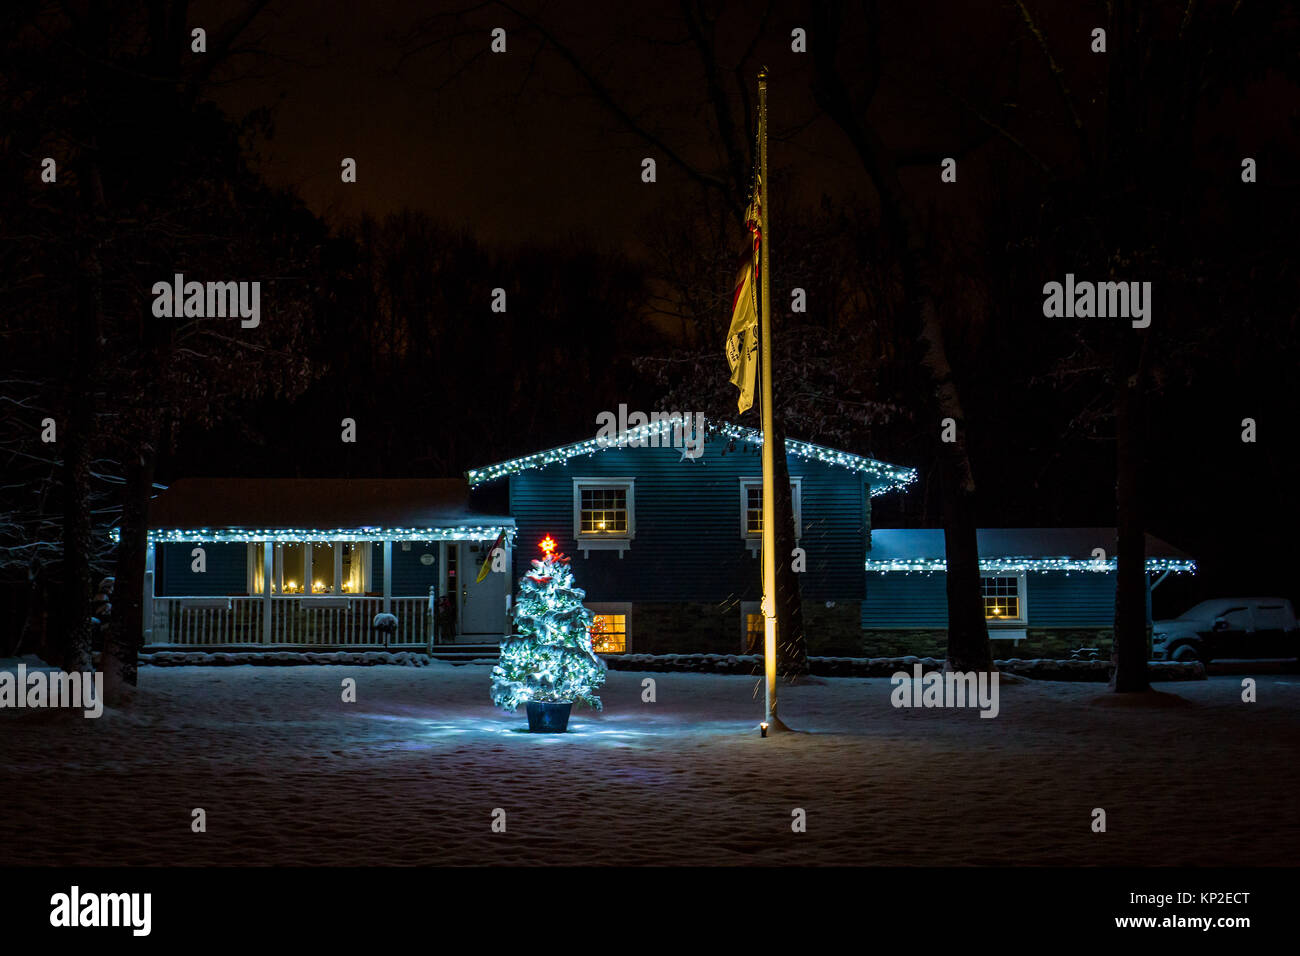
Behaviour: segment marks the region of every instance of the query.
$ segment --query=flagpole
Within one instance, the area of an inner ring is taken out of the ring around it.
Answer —
[[[763,493],[763,526],[762,547],[765,686],[765,724],[772,727],[777,709],[776,666],[777,627],[776,614],[776,583],[774,463],[772,361],[769,279],[770,245],[767,152],[767,106],[766,102],[768,70],[764,67],[758,74],[759,103],[760,225],[761,272],[760,285],[761,325],[761,414],[763,438],[762,463]]]

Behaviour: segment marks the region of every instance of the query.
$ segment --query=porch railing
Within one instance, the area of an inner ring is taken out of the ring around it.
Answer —
[[[220,597],[152,597],[152,633],[145,638],[148,645],[283,645],[307,647],[326,646],[414,647],[430,645],[433,634],[432,598],[425,597],[391,597],[389,611],[396,619],[396,629],[388,635],[373,627],[374,616],[384,610],[384,597],[273,595],[270,604],[270,641],[264,641],[265,599],[264,595]]]

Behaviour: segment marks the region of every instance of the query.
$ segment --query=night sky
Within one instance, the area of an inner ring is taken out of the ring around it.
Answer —
[[[327,220],[415,207],[494,243],[578,237],[636,250],[641,222],[661,206],[699,201],[685,175],[669,162],[659,162],[659,182],[649,189],[639,178],[641,158],[658,153],[620,124],[530,26],[492,5],[462,20],[437,19],[430,11],[459,9],[458,4],[398,3],[347,10],[298,1],[269,6],[249,33],[268,54],[237,58],[216,100],[233,116],[268,105],[274,111],[275,137],[258,145],[262,171],[270,181],[292,187]],[[682,43],[685,27],[679,4],[661,2],[595,12],[578,3],[541,5],[548,29],[589,62],[621,105],[691,162],[706,167],[719,160],[698,57]],[[887,30],[904,45],[885,49],[883,84],[873,106],[884,132],[900,149],[937,147],[953,140],[952,130],[974,133],[937,84],[950,77],[973,99],[980,85],[1006,77],[1014,66],[998,30],[983,45],[969,27],[983,16],[1004,16],[994,4],[983,14],[953,13],[949,4],[910,4],[882,11]],[[845,139],[812,102],[808,58],[789,51],[789,31],[809,21],[796,3],[775,13],[746,63],[751,97],[758,66],[771,69],[772,169],[788,174],[786,202],[809,204],[821,199],[870,201],[871,188]],[[759,29],[763,8],[760,4],[721,4],[717,40],[719,61],[737,60]],[[966,217],[980,205],[980,190],[973,188],[943,195],[949,216],[955,198]],[[507,55],[485,55],[485,37],[495,25],[509,30]],[[356,156],[361,173],[355,186],[339,183],[338,156]],[[909,186],[922,187],[935,177],[918,170]],[[733,80],[726,93],[740,109],[739,93]],[[1045,91],[1038,85],[1024,91],[1041,101]],[[1052,130],[1038,140],[1050,150]],[[450,41],[444,33],[474,31]],[[1069,66],[1088,66],[1081,54]],[[1028,101],[1020,109],[1048,108]]]
[[[492,4],[461,18],[459,4],[407,2],[349,6],[287,0],[267,6],[248,31],[250,53],[233,58],[213,96],[232,117],[269,108],[275,132],[257,142],[258,168],[270,182],[293,188],[327,222],[416,208],[495,244],[576,237],[635,250],[641,221],[660,206],[697,201],[685,176],[669,162],[659,162],[660,182],[650,189],[639,180],[640,159],[658,153],[614,118],[542,37],[512,13]],[[1019,94],[1007,106],[1018,138],[1048,160],[1064,160],[1072,148],[1052,88],[1025,37],[1013,38],[1016,13],[1009,3],[882,5],[881,86],[870,114],[895,150],[951,151],[979,138],[978,124],[958,103],[988,103],[1013,81]],[[522,6],[587,62],[621,105],[691,162],[704,166],[719,160],[698,57],[681,41],[686,30],[679,3],[661,2],[593,12],[579,3]],[[810,21],[802,4],[780,4],[747,59],[749,87],[760,64],[771,68],[772,167],[788,176],[788,202],[811,204],[823,198],[872,203],[872,190],[848,142],[812,101],[809,58],[789,51],[789,31]],[[1206,142],[1241,138],[1294,149],[1297,104],[1294,86],[1275,74],[1227,96],[1209,110]],[[995,141],[966,155],[960,187],[945,189],[927,167],[906,171],[907,187],[935,203],[946,229],[976,234],[991,205],[980,178],[1014,174],[1019,160]],[[1078,91],[1082,120],[1096,122],[1101,106],[1084,91],[1104,77],[1104,62],[1083,43],[1054,42],[1053,53]],[[718,59],[732,63],[755,38],[766,4],[718,5]],[[1085,37],[1096,18],[1083,6],[1047,6],[1035,15],[1048,38]],[[485,37],[495,25],[508,29],[508,53],[488,56]],[[341,184],[337,164],[344,154],[359,160],[357,183]],[[741,105],[734,81],[726,94]]]

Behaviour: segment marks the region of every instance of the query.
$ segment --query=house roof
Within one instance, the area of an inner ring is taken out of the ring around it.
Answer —
[[[471,488],[521,471],[543,468],[582,455],[588,456],[616,447],[636,447],[657,437],[669,439],[675,422],[666,418],[654,423],[625,429],[613,438],[600,436],[542,451],[530,455],[469,470],[465,475]],[[903,488],[917,478],[915,469],[890,464],[829,447],[787,438],[785,443],[787,454],[800,458],[820,461],[835,466],[862,473],[870,482],[872,496]],[[761,431],[723,421],[706,419],[706,433],[761,445],[764,439]]]
[[[990,528],[977,530],[981,570],[1030,571],[1115,571],[1116,528]],[[940,529],[873,529],[866,565],[868,570],[881,572],[946,571],[944,530]],[[1189,555],[1155,536],[1146,534],[1147,571],[1195,572],[1195,564]],[[1102,548],[1104,558],[1093,552]]]
[[[491,539],[515,526],[512,517],[479,513],[469,507],[467,483],[461,479],[289,479],[189,478],[176,481],[150,503],[150,540],[199,541],[273,540],[394,538],[410,540]]]

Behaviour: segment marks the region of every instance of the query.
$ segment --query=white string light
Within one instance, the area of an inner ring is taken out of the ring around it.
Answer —
[[[470,487],[528,470],[544,468],[583,455],[589,456],[612,447],[646,447],[645,443],[656,435],[660,437],[681,425],[669,418],[658,422],[627,429],[615,438],[599,437],[551,449],[508,461],[470,470],[466,474]],[[830,448],[792,439],[785,439],[787,453],[802,459],[818,461],[865,474],[871,479],[871,496],[903,488],[917,479],[916,469],[897,466]],[[706,429],[732,438],[761,446],[763,439],[760,431],[726,422],[708,421]]]
[[[1047,558],[1004,557],[980,559],[979,567],[982,572],[1028,572],[1079,571],[1104,573],[1116,571],[1117,564],[1115,557],[1104,560],[1061,557]],[[946,572],[946,559],[874,559],[868,558],[865,563],[866,569],[883,574],[894,572],[910,573],[917,572],[923,573]],[[1147,572],[1196,573],[1195,561],[1188,559],[1160,558],[1147,558],[1145,566]]]
[[[251,543],[269,541],[280,543],[298,543],[306,541],[365,541],[386,539],[400,541],[491,541],[504,533],[507,542],[512,542],[516,532],[513,527],[498,525],[393,528],[389,527],[368,527],[341,529],[255,529],[235,528],[155,529],[148,532],[149,543],[209,542],[214,543]],[[112,528],[109,536],[115,543],[120,537],[120,529]]]

